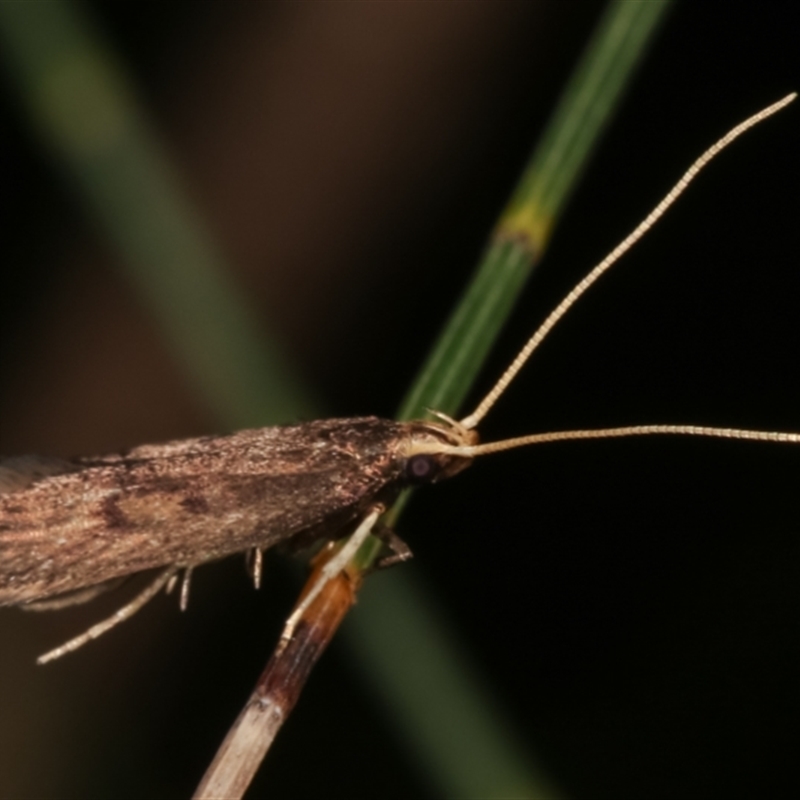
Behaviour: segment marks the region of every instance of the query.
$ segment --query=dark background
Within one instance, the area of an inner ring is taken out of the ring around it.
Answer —
[[[88,5],[135,78],[191,194],[258,308],[332,415],[392,415],[468,273],[602,6],[594,3],[117,3]],[[400,525],[417,558],[407,567],[429,582],[504,711],[565,794],[574,797],[777,797],[797,794],[800,533],[796,516],[800,450],[746,443],[655,439],[565,444],[492,457],[452,482],[419,494]],[[721,156],[664,221],[563,322],[483,427],[485,439],[549,429],[671,422],[800,431],[798,214],[800,108],[789,108]],[[179,616],[172,600],[160,600],[108,637],[46,668],[34,667],[34,657],[114,610],[114,597],[58,616],[0,612],[0,797],[181,797],[189,795],[264,664],[297,587],[272,558],[264,591],[254,593],[237,559],[198,572],[189,613]],[[219,425],[185,383],[96,231],[32,134],[8,81],[0,98],[0,191],[4,282],[0,300],[0,452],[69,454],[113,451],[138,443],[219,430]],[[476,399],[562,295],[637,223],[703,148],[747,115],[800,86],[796,3],[677,4],[636,79],[483,376]],[[249,796],[436,796],[342,644],[327,652]]]

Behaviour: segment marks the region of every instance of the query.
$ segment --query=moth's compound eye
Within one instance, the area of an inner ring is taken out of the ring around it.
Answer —
[[[439,470],[439,464],[432,456],[423,454],[417,454],[408,459],[405,469],[407,479],[412,483],[427,483],[434,479]]]

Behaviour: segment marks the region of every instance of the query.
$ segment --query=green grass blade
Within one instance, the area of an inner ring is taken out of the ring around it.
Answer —
[[[492,347],[523,286],[544,253],[557,218],[581,174],[594,146],[620,101],[622,93],[669,6],[669,2],[622,2],[610,2],[564,91],[548,125],[496,227],[490,243],[469,284],[399,410],[398,419],[421,418],[429,408],[455,415]]]
[[[421,418],[429,408],[455,414],[481,367],[524,284],[544,252],[556,220],[644,52],[668,6],[669,2],[636,3],[614,2],[609,5],[572,76],[510,202],[500,218],[484,256],[398,413],[400,419]],[[433,611],[433,601],[426,603],[427,613],[414,614],[424,589],[399,573],[385,576],[347,624],[367,674],[405,732],[407,738],[446,796],[546,798],[559,794],[542,775],[530,751],[512,735],[488,689],[482,686],[465,664],[446,624]],[[375,558],[380,547],[372,540],[358,553],[365,566]],[[391,510],[390,525],[398,519],[408,494]],[[415,617],[412,636],[405,625],[412,613]]]

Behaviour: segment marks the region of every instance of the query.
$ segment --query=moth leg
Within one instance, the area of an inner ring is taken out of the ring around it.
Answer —
[[[19,606],[22,610],[38,612],[45,611],[56,611],[74,605],[78,605],[91,601],[101,594],[116,588],[128,578],[123,577],[113,579],[87,588],[65,593],[48,600],[42,600],[25,604]]]
[[[342,571],[373,530],[378,519],[385,511],[385,507],[379,504],[372,508],[370,512],[362,521],[340,549],[323,567],[317,580],[300,603],[296,607],[286,623],[281,638],[284,642],[290,640],[295,628],[300,619],[328,582]]]
[[[378,524],[372,532],[372,534],[381,540],[390,553],[377,559],[374,566],[369,570],[370,572],[392,566],[409,560],[414,556],[408,544],[394,532],[391,528]]]
[[[188,600],[191,577],[193,573],[194,565],[185,566],[183,577],[181,583],[181,587],[179,599],[179,607],[181,611],[185,611],[188,606]],[[171,594],[178,580],[178,575],[175,571],[170,577],[167,583],[165,590],[165,594]]]
[[[177,571],[177,567],[171,566],[162,572],[138,595],[108,618],[94,625],[82,634],[72,639],[58,647],[44,654],[37,659],[37,664],[43,664],[56,659],[70,652],[95,639],[120,623],[130,618],[161,590],[170,580]]]
[[[253,581],[254,587],[256,590],[260,589],[262,577],[263,565],[263,549],[258,547],[254,547],[247,553],[247,568]]]
[[[189,591],[191,576],[195,565],[191,565],[185,568],[181,586],[179,606],[181,611],[185,611],[188,606]]]

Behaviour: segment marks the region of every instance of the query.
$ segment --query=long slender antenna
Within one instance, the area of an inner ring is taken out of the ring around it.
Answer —
[[[698,173],[709,161],[738,137],[753,126],[785,107],[797,97],[797,93],[792,93],[757,113],[736,126],[701,155],[667,194],[638,226],[569,292],[531,337],[495,385],[479,404],[473,413],[460,420],[460,425],[468,429],[474,429],[495,403],[549,332],[574,304],[597,280],[604,273],[650,229],[683,192]],[[658,433],[685,431],[659,431],[648,431]]]
[[[681,435],[770,442],[800,443],[800,433],[762,431],[745,429],[725,428],[692,425],[652,424],[612,428],[546,432],[476,445],[441,445],[437,447],[436,452],[471,458],[524,446],[559,441],[616,438],[651,435]]]

